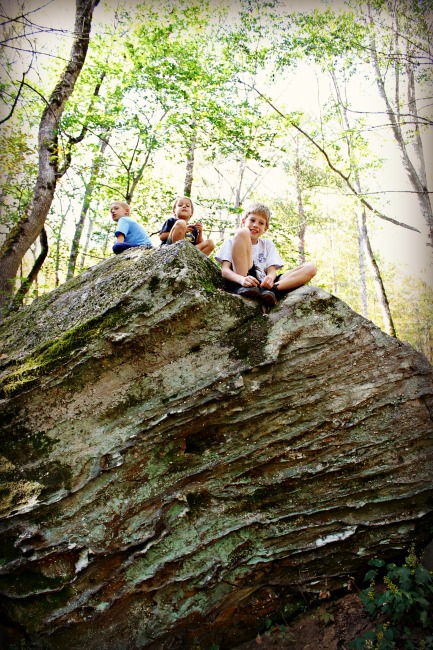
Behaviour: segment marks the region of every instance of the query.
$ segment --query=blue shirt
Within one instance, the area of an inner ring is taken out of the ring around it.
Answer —
[[[115,236],[122,234],[124,235],[124,242],[131,245],[136,246],[145,245],[153,247],[152,241],[143,226],[132,219],[128,217],[122,217],[117,221]]]

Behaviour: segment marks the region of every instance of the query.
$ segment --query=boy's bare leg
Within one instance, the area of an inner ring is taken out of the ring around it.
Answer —
[[[174,243],[183,239],[185,239],[185,235],[186,231],[188,225],[186,221],[181,219],[178,219],[175,224],[172,228],[169,236],[172,242]]]
[[[201,252],[208,256],[213,250],[215,246],[213,241],[209,239],[205,240],[195,246],[201,251]]]
[[[315,264],[311,262],[305,262],[305,263],[283,274],[278,283],[278,289],[282,291],[297,288],[309,282],[317,273],[317,268]]]
[[[232,260],[233,270],[240,275],[246,277],[250,268],[251,268],[253,263],[252,256],[252,249],[250,231],[246,228],[239,228],[235,234],[232,247]]]

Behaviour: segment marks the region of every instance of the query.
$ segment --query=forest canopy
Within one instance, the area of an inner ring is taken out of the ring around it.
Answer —
[[[273,215],[268,235],[274,239],[288,268],[311,258],[319,267],[315,283],[346,301],[355,310],[433,359],[432,199],[433,7],[431,0],[359,0],[335,3],[243,0],[112,2],[51,0],[1,4],[1,87],[0,303],[7,314],[111,255],[114,231],[108,208],[113,199],[130,202],[132,216],[144,226],[158,247],[158,230],[170,213],[173,199],[182,193],[192,197],[205,234],[219,245],[239,225],[242,211],[251,200],[268,203]]]

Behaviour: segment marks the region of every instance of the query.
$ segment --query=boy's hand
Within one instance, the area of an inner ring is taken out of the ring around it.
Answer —
[[[202,231],[203,227],[201,222],[198,222],[194,224],[194,226],[198,231],[199,235]]]
[[[266,275],[264,279],[262,281],[260,285],[262,287],[267,289],[271,289],[274,285],[274,280],[273,276],[269,275]]]
[[[241,283],[242,286],[246,287],[257,286],[259,285],[259,281],[255,277],[251,276],[248,276],[244,277]]]

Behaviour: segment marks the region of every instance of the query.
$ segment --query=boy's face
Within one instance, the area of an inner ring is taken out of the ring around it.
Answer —
[[[242,226],[249,228],[252,243],[256,243],[261,235],[268,229],[267,222],[265,217],[255,213],[250,213],[247,217],[242,220]]]
[[[128,216],[130,211],[129,209],[118,202],[113,202],[110,206],[110,213],[112,217],[112,219],[116,222],[123,216]]]
[[[182,219],[188,222],[192,215],[192,203],[190,199],[186,197],[182,197],[177,200],[176,204],[173,210],[174,215],[179,219]]]

